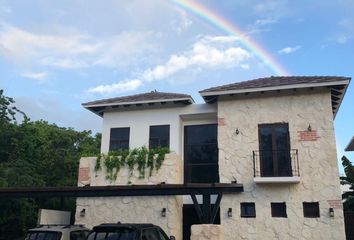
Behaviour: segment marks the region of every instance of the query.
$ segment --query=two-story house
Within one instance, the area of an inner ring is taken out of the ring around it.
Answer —
[[[80,164],[79,185],[88,184],[96,186],[136,184],[179,183],[243,183],[244,193],[223,195],[214,223],[222,226],[226,239],[345,239],[344,226],[337,160],[334,126],[333,122],[350,81],[347,77],[296,76],[292,77],[268,77],[211,88],[199,91],[206,103],[196,104],[191,96],[185,94],[154,92],[94,101],[82,105],[103,118],[101,152],[105,153],[117,149],[126,149],[144,146],[152,148],[157,146],[168,147],[172,153],[167,154],[160,170],[142,179],[135,175],[131,177],[127,169],[121,169],[113,182],[105,178],[104,169],[98,173],[95,169],[96,158],[82,158]],[[78,198],[77,203],[77,211],[76,222],[90,226],[104,222],[149,222],[159,225],[178,239],[189,239],[191,225],[199,223],[191,199],[187,196],[152,196],[148,197],[132,197]],[[86,216],[79,215],[85,208]]]

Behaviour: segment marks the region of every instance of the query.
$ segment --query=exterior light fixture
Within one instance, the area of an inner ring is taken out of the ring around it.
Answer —
[[[235,134],[238,135],[240,133],[238,127],[235,131]]]
[[[329,208],[329,215],[330,217],[334,217],[334,209],[333,208]]]
[[[309,125],[307,129],[309,132],[312,131],[312,128],[310,124]]]
[[[86,213],[86,209],[84,207],[80,212],[80,217],[85,217]]]
[[[232,208],[228,208],[227,215],[230,219],[232,216]]]
[[[166,208],[162,208],[161,215],[162,217],[166,217]]]

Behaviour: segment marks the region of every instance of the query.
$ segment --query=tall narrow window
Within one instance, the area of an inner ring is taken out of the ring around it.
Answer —
[[[162,125],[158,126],[150,126],[149,141],[149,148],[165,147],[169,148],[170,142],[170,125]]]
[[[259,124],[259,147],[260,155],[261,177],[287,176],[292,176],[290,150],[289,131],[287,123],[278,123],[274,124]]]
[[[110,135],[110,144],[109,149],[110,151],[120,149],[129,149],[129,142],[130,128],[128,127],[126,128],[111,128]]]

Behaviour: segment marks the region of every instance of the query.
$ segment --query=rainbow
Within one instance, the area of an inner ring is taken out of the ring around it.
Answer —
[[[236,36],[239,38],[241,44],[254,54],[258,58],[267,66],[277,75],[282,75],[284,76],[289,75],[288,71],[268,52],[258,43],[254,40],[249,37],[240,30],[240,28],[230,21],[204,6],[203,5],[192,0],[172,0],[177,6],[190,12],[191,12],[207,21],[228,34]]]

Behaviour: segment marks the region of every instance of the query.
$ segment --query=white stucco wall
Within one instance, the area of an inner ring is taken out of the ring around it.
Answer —
[[[193,104],[191,105],[186,105],[181,107],[165,108],[154,109],[136,110],[131,110],[111,112],[105,112],[103,118],[101,152],[105,153],[109,151],[110,130],[111,128],[130,127],[130,148],[145,146],[148,146],[149,142],[149,130],[150,126],[161,125],[170,125],[170,149],[180,155],[182,151],[182,119],[189,121],[198,121],[200,117],[195,115],[203,116],[207,116],[209,119],[213,114],[216,121],[216,104]]]
[[[288,92],[288,94],[276,93],[271,96],[266,93],[257,97],[244,99],[240,98],[235,100],[226,99],[218,101],[218,117],[223,124],[218,127],[219,160],[220,182],[231,182],[234,176],[239,183],[244,183],[244,193],[237,195],[224,195],[221,205],[221,222],[225,230],[225,239],[345,239],[342,209],[335,208],[335,218],[330,218],[328,213],[330,205],[328,200],[338,203],[341,199],[332,112],[330,95],[329,91],[309,91]],[[252,150],[259,150],[258,135],[258,123],[276,123],[278,122],[289,123],[291,148],[299,150],[300,183],[294,184],[255,184],[253,180],[253,173]],[[313,202],[320,203],[320,218],[304,218],[302,202]],[[288,218],[271,218],[270,202],[286,202]],[[256,208],[256,218],[240,218],[240,202],[255,202]],[[305,131],[310,123],[319,136],[318,141],[299,141],[298,131]],[[228,219],[227,214],[228,207],[233,209],[233,217]],[[239,136],[234,133],[237,127],[240,132]]]

